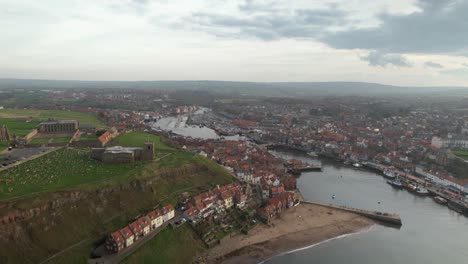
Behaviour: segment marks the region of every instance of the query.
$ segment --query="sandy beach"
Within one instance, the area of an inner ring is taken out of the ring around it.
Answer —
[[[237,235],[227,239],[219,245],[208,251],[202,258],[202,263],[257,263],[274,256],[296,249],[311,245],[325,240],[343,235],[360,231],[373,225],[373,221],[361,216],[339,210],[329,208],[316,205],[306,204],[300,204],[299,206],[289,209],[272,222],[271,226],[261,224],[250,231],[248,235]]]

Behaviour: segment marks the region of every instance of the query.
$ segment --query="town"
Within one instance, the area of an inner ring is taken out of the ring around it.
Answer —
[[[195,104],[188,99],[180,99],[178,92],[158,91],[134,91],[130,93],[109,89],[99,91],[54,89],[56,90],[33,90],[32,93],[47,94],[47,99],[56,102],[86,99],[90,107],[63,105],[49,109],[0,109],[0,138],[4,147],[0,170],[5,172],[0,178],[5,185],[0,194],[6,201],[30,194],[27,183],[37,184],[34,192],[59,191],[86,185],[101,179],[104,193],[119,195],[115,188],[107,186],[109,181],[120,184],[119,192],[132,188],[151,196],[144,207],[134,204],[139,210],[131,210],[123,220],[100,231],[101,240],[92,246],[89,260],[93,263],[117,263],[130,257],[156,239],[163,239],[167,231],[182,232],[189,226],[205,248],[214,248],[235,235],[246,235],[261,224],[274,229],[275,222],[305,200],[298,187],[298,180],[303,173],[323,171],[322,161],[333,162],[357,171],[374,171],[388,179],[388,188],[405,189],[417,196],[431,196],[435,201],[463,215],[468,215],[467,191],[468,113],[458,110],[458,102],[452,104],[453,109],[445,109],[436,103],[416,97],[399,100],[384,97],[318,98],[305,102],[299,99],[256,98],[252,101],[216,100],[210,103]],[[82,176],[72,183],[42,164],[54,164],[54,158],[62,164],[79,160],[80,166],[63,169]],[[223,174],[223,178],[193,188],[183,183],[202,171],[209,171],[213,176]],[[5,226],[33,218],[36,213],[19,216],[10,212],[1,219]],[[278,151],[298,153],[308,159],[287,158],[276,155]],[[164,198],[157,195],[161,190],[154,187],[162,178],[166,189]],[[131,208],[121,204],[128,202],[120,201],[116,208]],[[127,176],[131,186],[121,183]],[[202,264],[206,257],[202,254],[198,259]],[[105,198],[99,208],[110,202]],[[378,212],[377,219],[387,216]],[[72,194],[78,200],[87,198]],[[172,180],[183,177],[180,183]],[[98,197],[104,196],[98,188]],[[47,182],[40,181],[47,176]]]

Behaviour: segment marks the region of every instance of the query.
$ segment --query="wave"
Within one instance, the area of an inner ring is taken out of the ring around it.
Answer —
[[[336,240],[340,239],[354,235],[366,233],[372,230],[375,226],[375,224],[369,227],[359,230],[355,232],[345,234],[328,239],[303,247],[285,252],[279,254],[271,257],[260,262],[257,264],[264,264],[268,261],[277,257],[278,257],[296,252],[312,248],[320,245],[326,243]]]

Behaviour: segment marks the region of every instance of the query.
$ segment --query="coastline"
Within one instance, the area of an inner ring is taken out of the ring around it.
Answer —
[[[291,208],[286,211],[278,218],[274,220],[271,225],[260,224],[250,231],[248,235],[239,234],[225,239],[221,244],[211,249],[205,254],[198,258],[194,263],[223,263],[227,264],[236,263],[260,263],[278,255],[282,255],[312,247],[330,240],[342,237],[368,229],[375,224],[372,220],[350,213],[339,210],[318,205],[306,204],[301,204],[296,207]]]

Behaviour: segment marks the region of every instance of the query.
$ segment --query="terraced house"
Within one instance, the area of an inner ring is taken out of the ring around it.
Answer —
[[[174,218],[175,214],[174,209],[172,205],[167,205],[161,209],[157,209],[150,212],[147,215],[139,217],[139,218],[128,225],[117,231],[110,234],[106,240],[106,248],[111,252],[118,253],[124,249],[132,246],[134,242],[145,236],[146,236],[159,227],[164,223]]]

